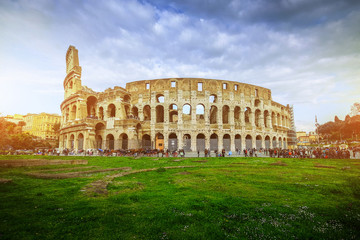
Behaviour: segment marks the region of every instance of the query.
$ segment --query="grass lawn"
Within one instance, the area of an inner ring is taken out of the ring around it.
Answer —
[[[84,165],[56,165],[13,167],[0,167],[0,228],[0,239],[205,239],[360,239],[360,160],[245,158],[158,158],[98,157],[0,156],[0,161],[20,159],[76,160],[83,159],[89,162]]]

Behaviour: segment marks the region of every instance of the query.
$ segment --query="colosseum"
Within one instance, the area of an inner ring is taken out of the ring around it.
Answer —
[[[60,149],[71,149],[75,150],[88,149],[149,149],[194,151],[208,149],[212,151],[224,149],[227,151],[248,148],[287,148],[288,132],[291,128],[292,120],[292,108],[272,101],[271,93],[269,89],[253,85],[233,81],[197,78],[172,78],[136,81],[127,83],[126,88],[116,87],[107,89],[103,92],[96,92],[81,83],[81,68],[79,64],[78,50],[71,45],[66,52],[66,76],[63,84],[65,92],[64,99],[60,106],[62,114],[60,134]]]

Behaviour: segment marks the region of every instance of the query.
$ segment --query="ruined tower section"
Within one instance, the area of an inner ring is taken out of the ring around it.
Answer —
[[[64,80],[63,84],[65,92],[64,98],[66,99],[67,98],[71,95],[81,90],[81,68],[79,64],[78,50],[73,46],[69,46],[69,47],[66,54],[66,74],[67,74]]]

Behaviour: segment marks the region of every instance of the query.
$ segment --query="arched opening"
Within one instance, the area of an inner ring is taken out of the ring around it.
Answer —
[[[237,105],[234,109],[234,120],[235,122],[239,122],[240,120],[240,116],[241,108],[238,106]]]
[[[87,117],[94,118],[96,117],[97,99],[96,97],[92,96],[91,96],[87,98]]]
[[[205,149],[205,135],[203,134],[198,134],[196,138],[196,150],[199,151],[204,151]]]
[[[218,150],[218,138],[217,134],[213,133],[210,137],[210,149],[211,151]]]
[[[262,148],[262,138],[259,134],[257,137],[256,135],[256,149],[259,150]]]
[[[237,150],[241,150],[242,149],[241,140],[241,135],[240,134],[236,134],[235,137],[235,147]]]
[[[114,150],[114,136],[112,134],[108,134],[106,138],[106,148],[109,150]]]
[[[229,134],[225,134],[223,137],[223,147],[226,151],[230,151],[231,149],[231,139]]]
[[[274,136],[272,141],[274,142],[272,142],[273,148],[277,148],[277,144],[276,137],[275,138]]]
[[[287,143],[286,138],[283,138],[283,148],[286,149],[287,147]]]
[[[72,89],[73,87],[73,82],[71,80],[69,83],[69,89]]]
[[[150,121],[151,119],[151,109],[149,105],[145,105],[143,109],[144,121]]]
[[[251,119],[252,121],[251,116],[251,110],[248,106],[245,110],[244,115],[245,124],[247,125],[251,125]]]
[[[283,146],[281,137],[280,136],[278,140],[279,146],[279,148],[282,148]]]
[[[109,106],[108,104],[108,108],[107,113],[108,111],[108,117],[115,117],[116,115],[116,108],[114,104],[110,104]]]
[[[246,149],[252,149],[253,148],[252,143],[252,136],[251,135],[247,135],[245,139],[246,145]]]
[[[103,107],[100,107],[99,110],[99,118],[102,120],[104,120],[104,111]]]
[[[191,135],[189,134],[185,134],[183,137],[184,148],[183,146],[184,151],[189,152],[187,151],[191,151]]]
[[[212,103],[216,103],[217,101],[217,95],[213,94],[212,93],[209,97],[209,102]]]
[[[212,107],[211,105],[210,112],[210,124],[216,124],[217,122],[217,114],[218,110],[217,112],[217,107],[213,105]]]
[[[183,107],[182,114],[182,118],[183,122],[191,121],[191,105],[188,104],[184,104]]]
[[[265,138],[265,148],[268,149],[270,148],[270,138],[271,137],[267,136]]]
[[[158,94],[157,93],[156,98],[157,103],[164,103],[164,95],[160,94]]]
[[[281,126],[281,118],[279,112],[277,115],[277,126]]]
[[[222,120],[223,124],[228,124],[229,122],[229,106],[225,105],[224,105],[222,109]]]
[[[174,123],[178,122],[178,108],[176,104],[171,104],[169,107],[169,122],[176,122]]]
[[[96,148],[98,149],[102,149],[102,136],[100,135],[96,135],[95,142],[96,140]]]
[[[77,109],[75,104],[72,108],[70,115],[70,120],[75,120],[76,118],[76,111]]]
[[[256,99],[254,103],[255,107],[259,107],[261,102],[259,99]]]
[[[158,105],[157,107],[156,105],[156,122],[159,123],[163,123],[164,121],[164,107],[162,105]]]
[[[84,144],[84,137],[82,133],[81,132],[78,136],[78,150],[83,150]]]
[[[196,107],[196,120],[199,121],[204,121],[205,118],[204,117],[205,108],[203,104],[198,104]]]
[[[75,145],[74,138],[75,140],[75,136],[72,134],[70,137],[70,145],[71,149],[74,149]]]
[[[267,129],[269,126],[269,120],[270,116],[268,110],[265,110],[264,113],[264,125]]]
[[[175,133],[171,133],[169,136],[168,143],[168,147],[169,151],[176,151],[178,148],[178,144],[177,135]]]
[[[132,111],[131,111],[133,116],[136,118],[138,118],[138,109],[135,105],[132,109]]]
[[[123,101],[127,103],[130,103],[130,96],[128,95],[126,95],[123,97]]]
[[[65,135],[63,141],[63,148],[67,148],[68,147],[67,144],[67,139],[68,141],[67,136],[68,135]]]
[[[255,112],[255,123],[256,127],[260,127],[260,122],[261,112],[258,108]]]
[[[122,133],[119,138],[120,142],[121,149],[126,150],[128,149],[128,135],[124,133]]]
[[[159,133],[157,135],[156,133],[155,140],[155,145],[156,149],[160,150],[164,150],[164,138],[163,134]]]
[[[131,117],[130,114],[130,106],[129,105],[125,105],[124,107],[125,111],[125,115],[127,118]]]
[[[151,139],[150,135],[146,134],[142,136],[142,148],[148,150],[146,149],[151,149]]]

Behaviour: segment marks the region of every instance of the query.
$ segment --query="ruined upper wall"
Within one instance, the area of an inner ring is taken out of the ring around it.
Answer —
[[[200,78],[168,78],[164,79],[145,80],[127,83],[125,88],[131,93],[132,101],[136,102],[139,95],[141,94],[143,98],[150,98],[151,93],[154,92],[161,94],[168,90],[170,96],[176,94],[181,90],[183,99],[190,98],[192,90],[196,92],[197,96],[200,96],[206,92],[211,95],[212,94],[218,95],[221,94],[223,100],[240,100],[242,94],[245,98],[256,97],[265,100],[271,100],[271,92],[269,89],[249,84],[232,81]],[[199,84],[202,84],[202,91],[199,90]]]

